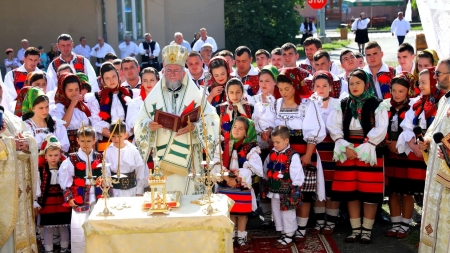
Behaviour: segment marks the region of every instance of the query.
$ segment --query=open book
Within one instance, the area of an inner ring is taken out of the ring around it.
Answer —
[[[199,106],[194,109],[194,101],[189,106],[188,105],[180,116],[158,110],[155,111],[154,121],[163,126],[163,128],[170,130],[174,132],[178,132],[178,130],[187,126],[189,117],[190,122],[195,122],[199,120],[201,111]]]

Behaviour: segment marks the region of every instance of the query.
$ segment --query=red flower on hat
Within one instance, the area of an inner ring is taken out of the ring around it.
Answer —
[[[98,114],[101,119],[105,121],[110,118],[110,115],[108,113],[101,111],[102,112],[98,112],[100,113]]]
[[[86,170],[86,164],[82,162],[78,162],[76,165],[76,168],[79,170]]]
[[[378,81],[381,83],[388,83],[390,82],[390,78],[386,75],[383,74],[378,77]]]

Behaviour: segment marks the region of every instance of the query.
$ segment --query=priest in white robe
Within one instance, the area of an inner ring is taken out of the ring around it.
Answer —
[[[0,206],[0,253],[38,252],[37,249],[35,223],[33,208],[33,202],[36,198],[37,175],[38,171],[37,164],[38,151],[35,140],[32,135],[27,129],[22,120],[6,110],[1,106],[0,111],[4,111],[3,116],[0,133],[0,198],[3,202]],[[3,94],[4,86],[0,84],[0,101]]]
[[[446,166],[445,161],[438,157],[438,147],[433,138],[434,134],[440,132],[445,136],[450,133],[450,98],[448,96],[450,89],[450,58],[440,60],[436,68],[436,72],[435,77],[438,83],[439,88],[447,91],[447,94],[440,99],[436,116],[433,122],[428,129],[425,138],[425,144],[418,142],[423,150],[425,146],[430,148],[426,151],[429,156],[427,162],[427,170],[424,195],[419,253],[446,253],[450,251],[450,169]]]
[[[200,193],[201,189],[194,186],[194,182],[188,179],[188,173],[199,174],[203,158],[202,149],[206,149],[211,158],[218,140],[219,130],[219,118],[214,108],[207,102],[204,90],[197,87],[186,73],[184,68],[188,54],[184,47],[175,44],[164,47],[162,53],[165,70],[164,75],[149,94],[140,110],[134,129],[136,145],[142,157],[143,161],[147,161],[150,154],[158,157],[159,165],[167,179],[167,191],[180,191],[184,194]],[[204,115],[204,126],[202,122],[202,118],[180,129],[176,132],[164,128],[154,120],[155,111],[159,110],[180,116],[188,105],[195,107],[202,106]]]

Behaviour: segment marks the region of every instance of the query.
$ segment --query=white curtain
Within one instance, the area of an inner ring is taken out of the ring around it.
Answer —
[[[450,10],[448,9],[449,5],[448,2],[446,5],[447,0],[417,0],[417,4],[428,47],[437,51],[438,55],[440,59],[446,58],[450,56]]]

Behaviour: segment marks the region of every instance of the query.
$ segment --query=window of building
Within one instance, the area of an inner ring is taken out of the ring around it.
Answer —
[[[144,33],[145,29],[144,7],[144,0],[117,0],[118,20],[118,33],[119,41],[124,41],[124,36],[130,36],[132,40],[138,40],[143,38]]]

